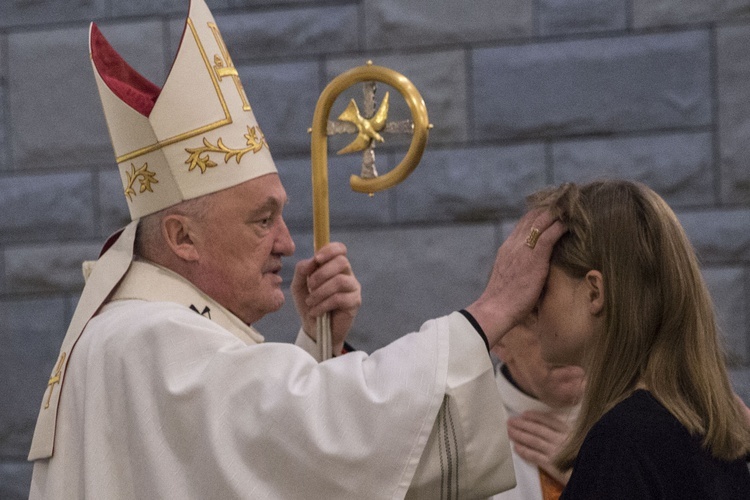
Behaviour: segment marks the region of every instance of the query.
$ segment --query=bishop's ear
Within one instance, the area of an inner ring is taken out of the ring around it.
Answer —
[[[198,261],[199,253],[195,244],[193,230],[193,221],[187,216],[176,214],[171,214],[164,217],[162,221],[161,228],[162,234],[170,250],[179,258],[185,261]]]
[[[604,284],[601,272],[594,270],[590,270],[584,278],[586,287],[590,313],[595,316],[598,316],[604,310]]]

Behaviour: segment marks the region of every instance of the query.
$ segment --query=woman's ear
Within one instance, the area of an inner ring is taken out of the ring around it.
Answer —
[[[170,250],[180,259],[184,261],[196,261],[199,257],[199,253],[194,241],[193,222],[189,217],[177,214],[172,214],[163,217],[161,226],[162,234]]]
[[[589,303],[589,310],[592,315],[597,316],[603,311],[604,305],[604,285],[602,273],[595,270],[591,270],[586,275],[584,279]]]

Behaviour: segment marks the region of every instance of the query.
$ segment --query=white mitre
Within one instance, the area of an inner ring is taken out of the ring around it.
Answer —
[[[140,218],[187,200],[209,194],[276,171],[268,146],[251,109],[235,68],[210,11],[203,0],[191,0],[181,43],[164,87],[160,89],[129,66],[109,44],[93,22],[89,31],[90,54],[97,84],[131,216],[132,222],[108,241],[103,254],[92,268],[53,369],[42,401],[29,455],[29,460],[49,458],[53,454],[59,399],[73,348],[84,328],[127,272],[132,261],[136,227]]]
[[[112,48],[93,23],[90,30],[90,51],[94,72],[132,220],[187,200],[227,188],[256,177],[276,171],[268,146],[255,118],[234,66],[210,11],[203,0],[192,0],[179,49],[164,87],[160,89],[131,68]]]

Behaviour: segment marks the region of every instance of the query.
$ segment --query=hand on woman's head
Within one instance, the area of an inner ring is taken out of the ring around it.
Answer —
[[[547,210],[534,210],[524,215],[498,251],[488,284],[480,298],[466,309],[474,316],[485,331],[492,347],[505,333],[528,316],[536,304],[548,274],[550,257],[555,243],[567,229]]]

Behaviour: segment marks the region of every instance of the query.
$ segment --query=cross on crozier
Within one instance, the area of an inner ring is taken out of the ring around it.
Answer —
[[[377,89],[374,81],[363,82],[364,106],[364,114],[361,114],[355,100],[352,99],[346,109],[339,115],[338,120],[327,122],[327,135],[350,134],[357,134],[356,138],[348,145],[336,153],[343,154],[359,151],[363,151],[363,156],[361,178],[374,178],[378,176],[377,170],[375,166],[375,142],[385,142],[379,132],[398,134],[413,134],[413,123],[410,119],[392,122],[386,121],[389,107],[389,92],[386,93],[377,111],[375,95]]]

